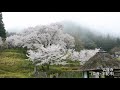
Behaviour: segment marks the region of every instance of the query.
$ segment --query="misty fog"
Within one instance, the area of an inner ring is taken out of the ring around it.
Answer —
[[[93,31],[95,31],[99,32],[103,34],[108,34],[108,33],[114,36],[119,36],[120,30],[120,24],[119,26],[120,20],[120,12],[3,12],[3,19],[5,26],[6,30],[9,32],[17,32],[23,30],[25,28],[32,26],[40,25],[41,24],[43,25],[56,22],[66,21],[67,23],[71,22],[79,25],[89,29]]]

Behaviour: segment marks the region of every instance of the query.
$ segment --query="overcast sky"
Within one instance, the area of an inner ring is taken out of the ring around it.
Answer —
[[[120,34],[120,12],[3,12],[3,19],[5,26],[6,30],[11,32],[12,31],[19,31],[30,26],[34,26],[42,24],[47,24],[56,22],[63,21],[67,20],[76,22],[80,23],[80,24],[94,29],[100,31],[104,33],[104,32],[108,32],[114,34]]]

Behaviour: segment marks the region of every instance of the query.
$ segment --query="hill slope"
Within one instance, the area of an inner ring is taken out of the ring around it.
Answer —
[[[93,30],[90,28],[88,28],[78,24],[78,23],[67,21],[68,22],[63,21],[65,22],[61,22],[64,26],[64,30],[65,32],[70,34],[71,35],[75,38],[75,50],[78,51],[79,51],[84,48],[87,49],[89,49],[100,48],[100,47],[106,51],[108,51],[108,52],[113,48],[117,46],[120,46],[120,38],[118,37],[114,37],[114,36],[110,34],[106,34],[100,33],[100,31]]]
[[[33,71],[33,67],[30,61],[25,60],[26,56],[25,58],[24,50],[16,50],[10,49],[8,50],[0,51],[0,78],[27,78],[31,77],[31,75]]]

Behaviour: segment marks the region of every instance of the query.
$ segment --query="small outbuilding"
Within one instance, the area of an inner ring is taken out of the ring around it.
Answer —
[[[110,54],[112,54],[112,57],[116,58],[120,58],[120,47],[113,47],[115,48],[111,49]]]

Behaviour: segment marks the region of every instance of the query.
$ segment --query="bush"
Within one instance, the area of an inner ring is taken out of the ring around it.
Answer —
[[[82,78],[82,72],[76,71],[66,71],[62,72],[59,76],[59,78]]]

